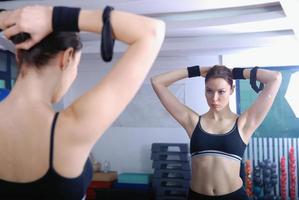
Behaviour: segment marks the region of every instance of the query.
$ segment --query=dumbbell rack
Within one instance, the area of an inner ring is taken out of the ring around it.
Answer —
[[[277,164],[268,159],[265,160],[260,162],[259,163],[258,165],[254,167],[253,174],[254,189],[253,187],[254,194],[254,198],[252,199],[263,199],[268,200],[266,199],[276,200],[281,198],[278,196],[277,195],[278,191],[276,191],[276,185],[278,182],[278,175],[276,172]]]
[[[190,159],[188,147],[188,144],[180,143],[152,143],[152,151],[151,158],[153,161],[154,174],[153,179],[153,188],[156,196],[156,200],[185,200],[188,194],[189,187],[189,183],[191,178]]]

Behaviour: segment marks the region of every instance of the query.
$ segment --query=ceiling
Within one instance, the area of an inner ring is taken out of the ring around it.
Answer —
[[[262,47],[282,47],[299,46],[299,11],[299,0],[211,0],[105,0],[101,1],[97,0],[36,0],[19,0],[15,1],[0,1],[0,8],[11,9],[22,6],[32,4],[60,5],[75,6],[92,9],[97,8],[102,8],[106,5],[112,5],[117,9],[153,17],[164,20],[167,27],[166,38],[159,56],[166,57],[170,57],[200,55],[221,55],[225,53],[237,51],[244,49]],[[100,36],[88,33],[81,33],[84,44],[83,52],[86,54],[98,54],[100,50],[99,40]],[[116,54],[124,51],[126,47],[124,44],[117,43],[115,49]],[[11,45],[0,38],[0,45],[5,46],[6,49],[12,49]]]

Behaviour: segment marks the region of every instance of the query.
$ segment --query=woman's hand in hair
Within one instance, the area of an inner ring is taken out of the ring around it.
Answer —
[[[31,37],[27,40],[21,43],[16,45],[16,49],[29,49],[33,46],[39,42],[50,33],[52,32],[52,7],[40,6],[30,6],[22,8],[7,13],[3,22],[4,34],[8,39],[13,36],[23,32],[29,33]]]
[[[2,11],[0,8],[0,31],[5,29],[4,22],[7,17],[7,15],[11,12],[7,11]]]
[[[200,68],[200,73],[202,77],[206,77],[206,76],[208,72],[212,67],[202,66]]]

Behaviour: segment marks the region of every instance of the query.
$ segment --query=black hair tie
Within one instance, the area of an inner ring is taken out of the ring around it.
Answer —
[[[258,93],[262,90],[264,89],[264,85],[261,81],[260,84],[261,85],[257,86],[257,70],[260,68],[256,66],[256,68],[255,66],[252,70],[251,68],[250,75],[250,84],[253,90],[257,93]]]
[[[111,12],[114,8],[110,6],[106,6],[103,12],[102,18],[103,22],[103,25],[101,39],[101,54],[102,58],[105,62],[109,62],[112,60],[113,54],[114,41],[115,41],[113,37],[112,28],[110,21],[110,16]]]
[[[14,44],[18,44],[23,42],[26,41],[26,40],[31,38],[30,34],[22,32],[23,33],[20,33],[16,35],[12,36],[9,38]]]

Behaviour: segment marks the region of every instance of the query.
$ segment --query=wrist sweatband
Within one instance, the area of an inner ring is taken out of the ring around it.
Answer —
[[[250,74],[250,84],[253,90],[257,93],[262,90],[263,90],[264,86],[263,82],[262,84],[261,82],[258,88],[257,83],[257,71],[259,67],[253,67],[255,68],[251,69]]]
[[[112,27],[110,22],[110,18],[111,12],[114,8],[110,6],[106,6],[103,12],[102,18],[103,22],[103,25],[101,39],[101,53],[102,59],[106,62],[110,62],[112,59],[113,55],[114,41],[115,41],[113,37]]]
[[[53,8],[52,19],[52,27],[54,32],[60,32],[58,31],[65,32],[79,32],[78,21],[79,20],[80,8],[76,8],[64,7],[56,6]]]
[[[233,68],[232,72],[233,78],[234,79],[245,79],[244,75],[243,74],[243,70],[244,72],[245,68]]]
[[[200,68],[197,64],[196,66],[187,67],[188,72],[188,76],[189,78],[196,77],[201,75],[200,72]]]

